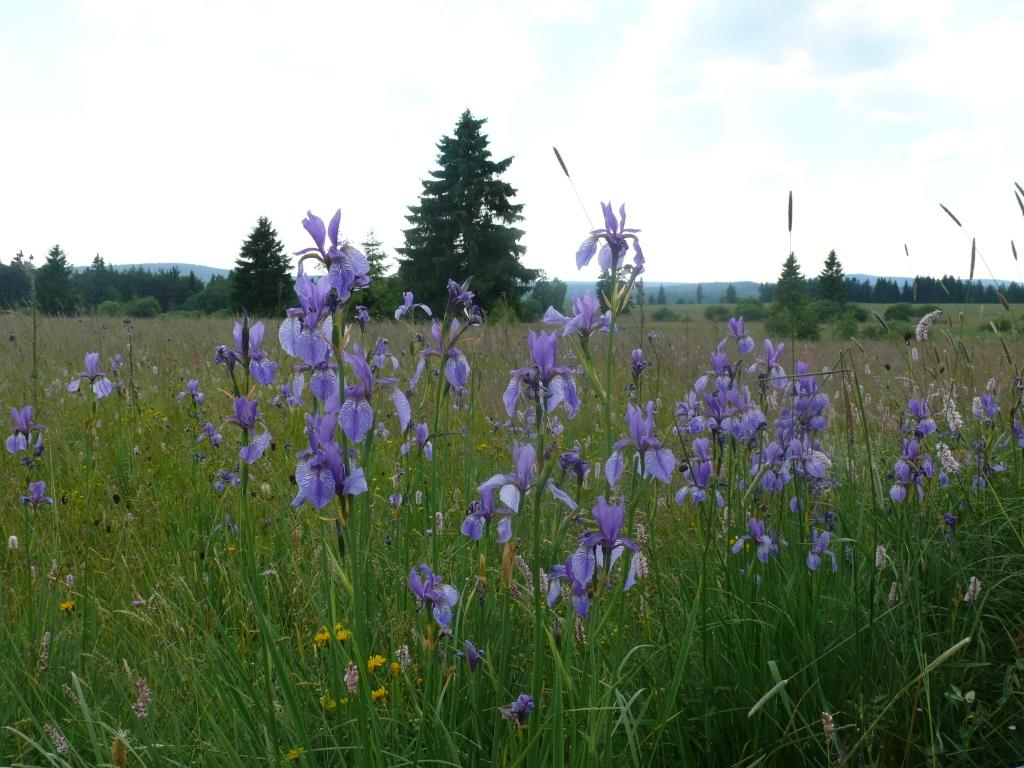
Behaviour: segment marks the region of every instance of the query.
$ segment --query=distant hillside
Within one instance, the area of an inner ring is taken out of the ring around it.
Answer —
[[[701,286],[703,304],[724,303],[724,295],[730,285],[734,287],[739,300],[746,298],[758,299],[760,282],[744,281],[726,282],[720,281],[696,283],[666,282],[647,281],[645,284],[648,303],[656,303],[660,287],[664,289],[667,303],[677,303],[681,297],[685,303],[697,303],[697,287]],[[862,283],[866,282],[873,286],[881,279],[896,283],[899,287],[914,283],[914,277],[884,277],[857,273],[846,275],[847,279],[852,279]],[[570,297],[595,289],[595,282],[577,281],[565,281],[568,287],[567,294]],[[996,280],[975,278],[974,284],[985,288],[992,286],[997,289],[1013,282],[1009,280]]]
[[[197,278],[207,283],[212,276],[226,277],[230,270],[200,265],[185,263],[141,263],[139,264],[115,264],[107,265],[118,271],[127,271],[137,268],[150,272],[169,271],[176,267],[181,275],[186,276],[193,271]],[[82,271],[88,268],[84,266],[77,266],[75,271]]]

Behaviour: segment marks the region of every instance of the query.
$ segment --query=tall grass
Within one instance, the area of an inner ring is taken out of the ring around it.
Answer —
[[[550,610],[529,587],[542,577],[532,565],[563,563],[606,481],[593,469],[580,493],[578,519],[547,496],[528,497],[509,547],[466,539],[458,530],[477,485],[495,473],[511,471],[511,446],[526,434],[494,426],[507,420],[500,402],[510,368],[526,363],[525,326],[482,326],[459,342],[473,366],[469,399],[457,411],[434,375],[416,394],[413,419],[430,423],[435,459],[398,451],[405,440],[383,402],[376,407],[391,433],[373,437],[368,494],[354,501],[340,550],[335,510],[293,509],[295,453],[304,446],[302,410],[271,406],[271,390],[259,393],[274,444],[248,480],[243,505],[236,490],[214,491],[214,472],[234,465],[238,439],[225,426],[221,448],[195,443],[199,420],[175,396],[193,376],[207,395],[201,416],[221,426],[232,409],[229,388],[211,353],[232,331],[224,321],[135,321],[124,389],[95,405],[64,390],[88,350],[128,354],[127,328],[95,319],[40,319],[35,349],[30,318],[3,314],[0,402],[17,407],[32,400],[34,354],[38,354],[37,420],[46,425],[46,452],[31,469],[6,455],[0,487],[2,535],[19,537],[19,549],[0,552],[0,764],[112,766],[116,733],[127,731],[128,765],[501,765],[638,766],[1009,765],[1024,758],[1024,502],[1021,451],[1009,437],[1021,390],[1002,344],[935,331],[914,357],[893,342],[797,344],[793,357],[810,361],[831,401],[823,443],[835,485],[795,515],[780,498],[750,492],[749,467],[728,440],[715,453],[727,506],[675,504],[680,475],[668,486],[627,474],[622,483],[634,524],[644,524],[649,575],[628,592],[598,585],[586,622],[562,599]],[[973,490],[970,472],[901,505],[887,496],[907,397],[952,392],[969,423],[957,452],[967,457],[977,439],[1007,467]],[[623,433],[630,348],[648,343],[626,317],[612,351],[597,337],[591,350],[608,408],[580,376],[581,413],[545,438],[551,475],[572,495],[577,489],[550,464],[576,443],[597,469]],[[657,364],[644,373],[646,393],[658,393],[657,432],[682,457],[690,440],[672,437],[673,407],[704,369],[718,337],[710,324],[648,324],[657,337]],[[404,586],[411,566],[426,561],[460,592],[449,639]],[[729,549],[750,514],[776,521],[787,544],[766,565]],[[834,514],[838,569],[807,569],[812,507]],[[417,326],[387,323],[366,330],[390,339],[405,378],[415,364]],[[994,377],[1002,415],[986,426],[970,420],[971,398]],[[42,478],[56,503],[32,513],[17,503],[29,482]],[[523,692],[534,692],[537,706],[521,728],[499,712]],[[475,672],[459,654],[467,638],[487,654]],[[144,719],[135,712],[140,677],[153,693]],[[972,576],[984,586],[976,601],[962,599]],[[345,684],[349,662],[360,670],[355,694]],[[47,729],[59,731],[69,744],[63,755]],[[959,518],[954,535],[942,520],[947,511]],[[407,646],[411,663],[391,670]],[[386,663],[370,672],[367,662],[378,654]]]

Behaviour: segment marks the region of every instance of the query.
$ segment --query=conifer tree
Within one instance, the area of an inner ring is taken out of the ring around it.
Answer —
[[[659,305],[663,305],[668,303],[664,286],[662,283],[659,287],[656,297],[655,303]]]
[[[44,263],[36,272],[36,285],[37,299],[40,309],[46,314],[70,314],[75,312],[79,303],[79,297],[75,291],[71,281],[73,269],[60,245],[55,245],[49,252]]]
[[[831,250],[825,262],[823,269],[819,277],[819,295],[821,299],[840,305],[845,304],[847,299],[846,293],[845,276],[842,266],[834,250]]]
[[[401,301],[401,291],[394,275],[388,276],[387,256],[383,244],[371,229],[360,245],[360,249],[367,259],[369,266],[370,287],[358,294],[357,302],[366,307],[373,318],[385,318],[391,316],[395,308]],[[412,288],[418,297],[419,292]]]
[[[736,289],[734,285],[730,284],[726,289],[724,293],[723,300],[726,303],[733,304],[737,303],[737,293]]]
[[[231,299],[232,309],[237,312],[246,309],[254,316],[276,316],[282,313],[292,298],[291,260],[285,253],[284,248],[268,218],[260,217],[255,227],[244,242],[233,272]]]
[[[449,278],[461,282],[470,277],[478,304],[487,311],[502,303],[514,311],[536,273],[519,262],[526,249],[519,242],[523,232],[513,225],[522,220],[522,205],[511,202],[517,190],[499,178],[510,166],[512,157],[495,162],[488,148],[488,138],[480,131],[486,120],[475,118],[467,109],[458,120],[453,136],[444,136],[438,144],[438,166],[422,184],[423,190],[418,205],[410,206],[407,218],[412,227],[405,231],[405,246],[399,249],[399,284],[439,312],[447,301],[446,285]]]
[[[776,284],[772,307],[766,318],[766,329],[769,333],[805,339],[816,339],[819,333],[817,319],[808,302],[808,293],[806,281],[802,274],[794,253],[791,252],[784,263],[781,275]]]

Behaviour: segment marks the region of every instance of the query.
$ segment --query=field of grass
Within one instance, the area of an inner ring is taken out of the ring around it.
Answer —
[[[722,391],[723,419],[699,396],[691,419],[677,414],[729,328],[702,320],[644,324],[635,313],[622,319],[609,355],[609,335],[558,339],[559,363],[575,368],[580,404],[575,416],[522,397],[511,420],[502,402],[512,369],[530,365],[526,326],[486,324],[466,330],[457,343],[471,367],[466,395],[456,396],[433,356],[411,397],[412,423],[429,426],[432,459],[401,430],[386,384],[372,400],[376,428],[360,441],[334,436],[366,478],[366,493],[339,496],[322,508],[297,506],[297,453],[308,448],[305,415],[317,402],[306,388],[303,405],[289,404],[278,390],[296,364],[277,345],[278,319],[268,319],[264,348],[280,365],[274,385],[259,385],[237,364],[240,391],[260,401],[261,424],[246,433],[230,422],[235,394],[226,366],[213,363],[217,345],[232,345],[230,320],[41,319],[34,341],[31,317],[0,315],[0,402],[7,408],[33,404],[46,448],[4,454],[0,486],[0,765],[637,766],[1014,766],[1024,761],[1024,481],[1020,340],[965,337],[956,326],[935,326],[928,341],[789,342],[778,360],[788,377],[805,361],[803,378],[759,379],[762,330],[754,324],[755,351],[742,353],[733,337],[700,394]],[[496,513],[478,542],[459,531],[485,480],[514,471],[513,449],[526,443],[540,456],[519,492],[500,491],[506,506],[521,495],[508,542],[498,542]],[[386,361],[378,376],[394,375],[406,389],[431,325],[420,321],[348,327],[347,350],[387,337],[399,368]],[[656,437],[674,454],[667,483],[652,474],[653,456],[624,445],[622,478],[612,488],[603,469],[615,443],[629,436],[626,405],[651,403]],[[625,503],[622,536],[632,539],[614,563],[579,538],[599,529],[592,513],[600,497]],[[422,562],[459,594],[449,622],[437,621],[406,584]],[[116,387],[108,398],[66,390],[94,350]],[[596,572],[575,592],[566,578],[548,606],[548,585],[578,547]],[[239,449],[265,428],[273,437],[252,467],[239,462]],[[580,484],[560,458],[575,445],[590,466]],[[20,504],[34,481],[44,481],[52,504]],[[219,447],[198,439],[207,421],[224,437]],[[640,347],[649,365],[633,377],[630,352]],[[214,487],[224,470],[239,473],[239,486]],[[196,379],[204,401],[176,397]],[[911,397],[927,403],[928,415],[907,410]],[[572,512],[545,480],[579,504]],[[784,454],[769,461],[773,440]]]

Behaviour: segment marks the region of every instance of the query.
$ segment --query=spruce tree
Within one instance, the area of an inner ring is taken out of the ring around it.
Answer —
[[[668,303],[664,286],[662,283],[659,287],[656,297],[655,303],[658,305],[664,305]]]
[[[73,287],[71,278],[73,270],[64,252],[58,244],[49,251],[44,263],[36,272],[36,289],[37,299],[40,309],[46,314],[69,314],[75,312],[78,306],[79,298]]]
[[[801,272],[794,253],[790,253],[783,265],[783,269],[775,288],[772,307],[766,319],[766,328],[769,333],[805,339],[816,339],[819,333],[817,319],[808,302],[808,293],[806,281]]]
[[[845,304],[847,299],[846,293],[845,276],[842,266],[837,257],[836,253],[833,249],[828,255],[819,278],[819,294],[820,298],[840,306]]]
[[[438,144],[438,169],[430,173],[431,178],[422,182],[423,191],[418,205],[410,206],[407,218],[412,227],[405,231],[405,246],[399,249],[399,284],[440,313],[447,300],[446,282],[452,278],[460,283],[470,277],[478,304],[487,311],[500,304],[517,311],[519,300],[537,273],[519,263],[526,249],[518,243],[524,232],[512,225],[522,220],[522,205],[511,202],[517,190],[499,178],[513,162],[511,157],[495,162],[488,148],[488,138],[480,131],[486,120],[475,118],[467,109],[458,120],[453,136],[444,136]]]
[[[724,293],[723,300],[726,303],[733,304],[737,303],[737,293],[736,289],[734,285],[730,284]]]
[[[231,299],[232,309],[237,312],[246,309],[254,316],[276,316],[282,313],[292,298],[291,260],[285,253],[284,248],[267,217],[259,217],[257,224],[243,244],[233,272]]]
[[[696,290],[696,303],[699,305],[703,303],[703,288],[702,284],[698,284]]]

